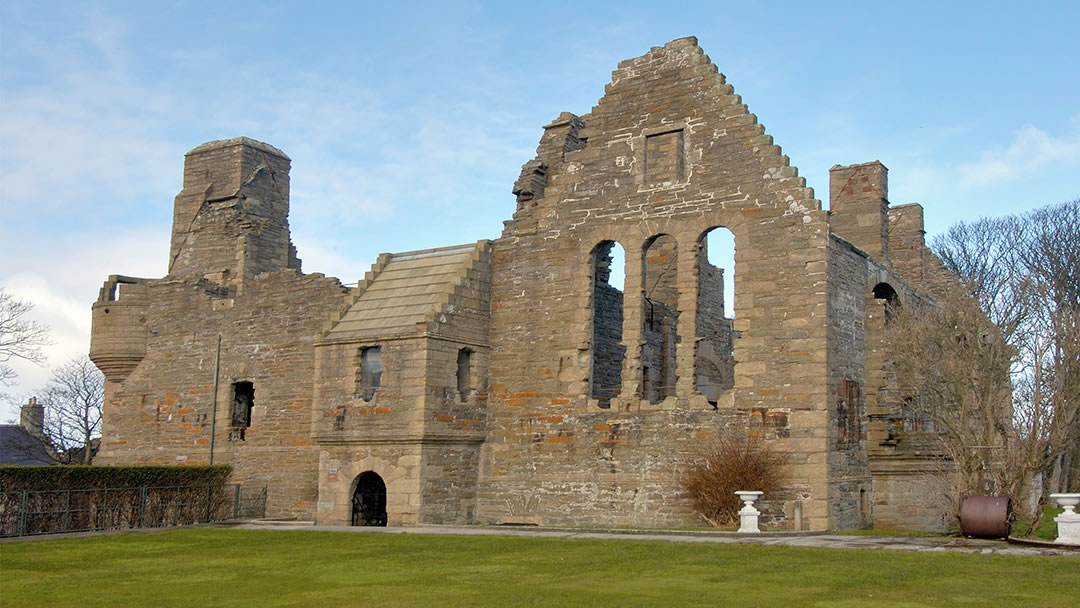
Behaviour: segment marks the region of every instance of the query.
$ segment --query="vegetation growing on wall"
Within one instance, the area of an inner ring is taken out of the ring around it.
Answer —
[[[787,454],[743,429],[734,429],[725,432],[706,448],[700,458],[685,470],[682,477],[682,485],[696,512],[711,525],[719,527],[738,522],[738,512],[743,503],[734,492],[743,490],[762,491],[766,500],[781,487],[783,468],[787,460]]]
[[[19,466],[0,466],[0,492],[11,492],[23,490],[37,491],[74,490],[117,488],[220,485],[225,483],[232,471],[231,466],[187,466],[181,467],[159,466],[138,466],[114,467],[73,465],[61,467]]]
[[[905,310],[890,327],[899,385],[908,392],[908,406],[919,415],[934,422],[956,469],[957,494],[994,494],[1010,496],[1021,520],[1033,518],[1048,493],[1074,490],[1080,481],[1080,280],[1080,204],[1077,200],[1024,214],[957,224],[933,243],[933,249],[959,282],[954,292],[938,298],[937,306]]]

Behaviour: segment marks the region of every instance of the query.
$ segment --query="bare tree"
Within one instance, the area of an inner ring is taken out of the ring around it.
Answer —
[[[93,439],[99,435],[104,397],[104,378],[102,374],[86,355],[82,355],[55,369],[44,393],[45,420],[43,431],[61,460],[69,463],[75,460],[89,465],[93,456]]]
[[[47,326],[26,318],[33,307],[31,303],[19,300],[8,294],[4,288],[0,287],[0,385],[11,386],[16,376],[16,372],[8,363],[14,359],[21,359],[41,365],[46,360],[42,349],[50,343]]]
[[[979,306],[979,302],[958,289],[938,298],[936,306],[907,306],[895,312],[888,327],[894,358],[893,371],[909,412],[932,422],[942,441],[942,447],[954,466],[955,488],[959,495],[1013,493],[1017,484],[995,450],[1003,449],[1012,426],[1010,370],[1014,362],[1015,351],[1003,338]]]
[[[1080,200],[1017,216],[958,224],[933,242],[933,248],[958,281],[957,292],[940,298],[936,309],[908,310],[892,329],[899,382],[910,390],[911,406],[938,425],[956,467],[961,493],[990,492],[1009,494],[1023,511],[1029,506],[1028,495],[1040,499],[1048,492],[1079,488],[1080,474]]]
[[[1017,344],[1028,363],[1018,382],[1018,421],[1030,439],[1029,456],[1039,463],[1050,493],[1080,490],[1080,200],[1041,209],[1026,217],[1023,244],[1017,257],[1026,274],[1024,285],[1031,311],[1026,340]]]

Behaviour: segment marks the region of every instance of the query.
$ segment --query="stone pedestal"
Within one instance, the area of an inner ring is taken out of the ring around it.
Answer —
[[[739,510],[740,520],[740,526],[737,533],[761,533],[758,524],[758,520],[760,512],[754,508],[753,503],[764,493],[759,491],[739,491],[735,492],[744,503],[743,508]]]
[[[1054,543],[1080,546],[1080,514],[1075,512],[1075,508],[1080,502],[1080,493],[1069,493],[1065,494],[1051,494],[1050,498],[1056,501],[1065,511],[1054,519],[1058,527],[1058,536]]]

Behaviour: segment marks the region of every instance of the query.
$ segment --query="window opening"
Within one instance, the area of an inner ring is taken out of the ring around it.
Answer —
[[[233,384],[233,403],[231,419],[231,439],[245,440],[246,429],[250,427],[255,391],[252,382],[242,381]]]
[[[616,287],[624,283],[624,252],[622,246],[613,241],[605,241],[596,246],[592,255],[592,304],[593,308],[592,331],[592,359],[590,395],[597,400],[601,408],[610,408],[610,400],[620,394],[622,382],[621,374],[626,349],[622,343],[623,331],[623,291]]]
[[[663,234],[652,239],[643,251],[643,330],[644,344],[642,348],[642,396],[654,404],[675,393],[677,379],[676,372],[676,351],[679,340],[677,333],[678,316],[677,243],[672,235]]]
[[[697,312],[696,318],[695,389],[715,406],[721,393],[732,388],[734,384],[734,362],[733,345],[735,242],[733,234],[727,228],[712,228],[699,238],[696,264],[698,279]]]
[[[471,367],[472,351],[465,348],[458,350],[457,363],[457,386],[461,401],[467,401],[471,394]]]
[[[894,288],[887,283],[882,282],[877,284],[873,289],[873,295],[875,299],[880,299],[885,301],[885,320],[886,324],[890,323],[898,312],[900,305],[898,296]]]
[[[381,347],[369,347],[361,349],[360,374],[360,390],[363,401],[371,401],[374,397],[381,383]]]

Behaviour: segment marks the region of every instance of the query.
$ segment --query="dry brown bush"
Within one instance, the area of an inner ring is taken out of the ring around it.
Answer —
[[[782,469],[787,460],[787,453],[743,430],[728,430],[721,435],[683,472],[682,485],[696,512],[713,526],[729,525],[738,521],[738,511],[743,504],[734,493],[741,490],[762,491],[767,497],[779,489],[782,478]]]

